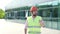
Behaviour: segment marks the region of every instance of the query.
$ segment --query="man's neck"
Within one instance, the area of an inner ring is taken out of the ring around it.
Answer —
[[[35,18],[37,16],[32,16],[32,18]]]

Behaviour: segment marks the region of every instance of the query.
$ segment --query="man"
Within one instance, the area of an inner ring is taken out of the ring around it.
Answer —
[[[30,10],[30,11],[32,15],[33,16],[27,17],[27,21],[26,19],[27,22],[25,24],[25,34],[27,34],[27,30],[28,32],[28,34],[40,34],[41,32],[41,27],[44,27],[44,24],[42,18],[39,16],[37,16],[37,11],[38,11],[37,7],[33,6],[32,6]]]

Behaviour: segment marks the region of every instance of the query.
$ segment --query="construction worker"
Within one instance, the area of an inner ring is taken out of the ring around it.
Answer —
[[[27,34],[28,31],[28,34],[40,34],[41,32],[41,27],[44,27],[44,24],[42,19],[41,16],[37,16],[37,14],[38,8],[34,6],[32,6],[30,10],[32,16],[28,17],[27,18],[25,25],[25,34]]]

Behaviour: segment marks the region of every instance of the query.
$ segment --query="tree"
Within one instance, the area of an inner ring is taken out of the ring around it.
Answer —
[[[1,8],[0,10],[0,19],[4,18],[5,14],[5,13]]]

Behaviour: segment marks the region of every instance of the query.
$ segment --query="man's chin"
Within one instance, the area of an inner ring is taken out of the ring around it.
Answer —
[[[35,16],[37,15],[32,15]]]

